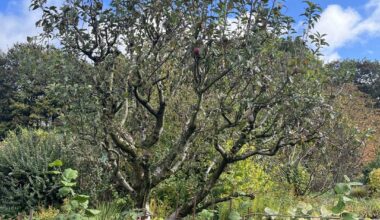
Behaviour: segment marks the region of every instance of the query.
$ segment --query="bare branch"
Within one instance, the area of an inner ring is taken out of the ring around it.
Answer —
[[[157,111],[153,109],[153,108],[149,103],[148,101],[141,97],[138,91],[138,87],[134,87],[134,94],[138,102],[148,110],[152,115],[156,116],[157,112]]]
[[[286,138],[284,137],[280,137],[276,143],[275,146],[269,149],[261,149],[253,151],[250,151],[241,155],[233,157],[230,162],[234,162],[244,160],[255,155],[272,156],[276,155],[277,152],[282,148],[286,146],[294,146],[301,143],[307,143],[315,140],[319,137],[313,134],[306,140],[301,139],[285,142],[282,141]]]
[[[227,159],[228,155],[227,154],[223,148],[224,147],[220,146],[217,142],[214,144],[215,149],[220,153],[223,158]]]
[[[224,71],[214,78],[209,81],[211,82],[206,82],[204,87],[202,88],[200,92],[203,93],[205,92],[217,82],[225,76],[232,71],[232,68],[229,68],[225,70]]]

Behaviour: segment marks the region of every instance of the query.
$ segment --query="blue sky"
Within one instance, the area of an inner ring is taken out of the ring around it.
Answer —
[[[320,21],[316,26],[316,31],[327,34],[327,40],[330,44],[330,47],[324,49],[323,52],[325,54],[324,59],[328,61],[336,59],[353,58],[360,59],[364,58],[373,59],[380,59],[380,0],[315,0],[315,2],[321,5],[324,10]],[[26,42],[26,36],[36,35],[42,31],[33,26],[40,16],[40,12],[32,11],[27,10],[30,0],[0,0],[0,50],[5,51],[9,48],[16,42]],[[305,7],[301,0],[287,0],[286,4],[288,8],[286,13],[296,18],[299,23],[299,16]],[[53,1],[60,2],[60,0],[54,0]]]

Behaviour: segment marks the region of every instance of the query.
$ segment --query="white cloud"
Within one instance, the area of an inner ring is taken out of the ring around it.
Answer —
[[[321,15],[321,18],[315,27],[315,31],[322,33],[327,34],[326,39],[330,46],[324,49],[323,52],[325,56],[322,58],[326,61],[330,61],[335,60],[340,58],[340,57],[336,50],[341,47],[347,44],[348,42],[356,40],[358,33],[355,29],[360,23],[362,19],[358,12],[351,8],[347,8],[345,9],[338,5],[329,5],[324,11]]]
[[[361,18],[359,14],[355,10],[351,8],[344,9],[338,5],[329,5],[323,13],[322,13],[320,21],[317,23],[315,29],[320,32],[327,34],[326,39],[333,48],[340,47],[349,41],[355,39],[356,34],[352,32],[355,28],[360,22]]]
[[[0,13],[0,20],[2,24],[0,30],[0,51],[6,51],[11,48],[14,43],[21,42],[25,42],[27,36],[33,36],[38,35],[41,31],[41,29],[35,27],[35,22],[41,17],[41,13],[36,11],[30,11],[29,8],[30,0],[15,0],[9,2],[7,6],[8,10]]]
[[[375,35],[375,36],[380,34],[380,0],[370,0],[365,6],[366,10],[371,12],[370,16],[362,22],[360,24],[358,27],[358,31],[362,32],[366,32],[371,35]]]
[[[347,46],[348,44],[356,42],[366,37],[371,37],[380,35],[380,0],[369,0],[365,6],[365,7],[369,14],[366,18],[362,18],[358,12],[354,9],[349,7],[347,8],[343,8],[339,5],[329,5],[321,15],[321,18],[315,27],[315,31],[327,34],[326,39],[330,46],[321,51],[326,55],[324,57],[325,61],[331,61],[334,59],[339,59],[340,57],[337,51],[340,48]]]
[[[340,60],[341,58],[338,52],[331,52],[326,54],[325,54],[323,58],[324,62],[328,63],[334,61]]]

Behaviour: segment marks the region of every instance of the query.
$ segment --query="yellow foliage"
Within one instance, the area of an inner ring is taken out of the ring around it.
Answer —
[[[264,168],[259,164],[256,163],[252,160],[244,160],[232,165],[229,173],[222,177],[223,181],[227,181],[230,183],[231,191],[242,191],[247,193],[251,193],[266,192],[271,191],[274,187],[275,184],[269,174],[265,172]]]
[[[55,209],[51,207],[50,207],[46,209],[41,209],[41,210],[37,212],[34,218],[34,219],[43,220],[50,220],[55,219],[55,217],[59,214],[59,210]]]
[[[275,184],[269,173],[266,173],[263,166],[257,163],[251,159],[240,161],[231,165],[228,172],[222,175],[221,179],[224,183],[225,187],[229,193],[236,192],[241,191],[239,192],[252,193],[267,192],[273,189]],[[224,143],[224,148],[229,149],[233,146],[233,140],[227,140],[225,144]],[[243,153],[247,150],[254,150],[255,146],[244,145],[242,149]]]
[[[163,220],[162,216],[166,216],[171,211],[170,207],[166,203],[153,199],[150,201],[149,207],[150,205],[150,211],[153,213],[152,220]]]
[[[369,175],[370,183],[370,185],[374,190],[379,191],[380,189],[380,168],[376,168],[378,169],[374,169]]]

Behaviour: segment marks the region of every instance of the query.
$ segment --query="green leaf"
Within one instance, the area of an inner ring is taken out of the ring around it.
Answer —
[[[214,214],[218,211],[212,210],[203,209],[198,215],[201,219],[214,219],[212,218],[216,215]]]
[[[91,216],[95,216],[101,213],[101,211],[100,210],[92,209],[86,209],[85,213],[87,214],[85,215]]]
[[[88,208],[89,202],[88,200],[84,202],[80,202],[77,200],[73,200],[71,201],[75,201],[79,204],[77,205],[80,206],[82,210],[84,210]]]
[[[72,187],[76,185],[76,183],[74,182],[70,182],[62,180],[61,182],[64,187]]]
[[[75,180],[78,176],[78,171],[74,170],[70,168],[67,169],[66,168],[63,174],[63,176],[65,179],[70,181],[71,180]]]
[[[351,198],[344,196],[342,196],[343,202],[345,203],[350,202],[353,200]]]
[[[74,193],[72,188],[70,187],[63,187],[59,189],[58,193],[61,197],[65,197],[69,195],[69,194],[73,194]]]
[[[338,202],[337,205],[332,208],[332,211],[334,214],[338,214],[342,213],[344,209],[346,204],[345,203],[342,197],[340,197]]]
[[[356,220],[358,219],[356,215],[352,213],[347,212],[343,212],[341,216],[343,220]]]
[[[77,195],[72,199],[79,201],[77,202],[83,203],[88,201],[90,197],[87,195]]]
[[[339,183],[335,186],[334,190],[336,194],[345,194],[349,192],[350,190],[350,188],[348,184],[344,183]]]
[[[48,164],[49,167],[59,167],[63,166],[63,162],[60,160],[57,160],[53,161],[54,162]]]
[[[69,200],[70,205],[73,210],[81,208],[80,207],[80,203],[76,200]]]
[[[238,220],[242,219],[240,215],[237,211],[234,211],[230,212],[230,213],[228,217],[228,220]]]
[[[332,214],[333,213],[329,210],[323,205],[322,205],[320,209],[321,215],[323,217],[330,217]]]
[[[49,171],[48,174],[58,175],[62,173],[59,171],[53,170],[55,171]]]

